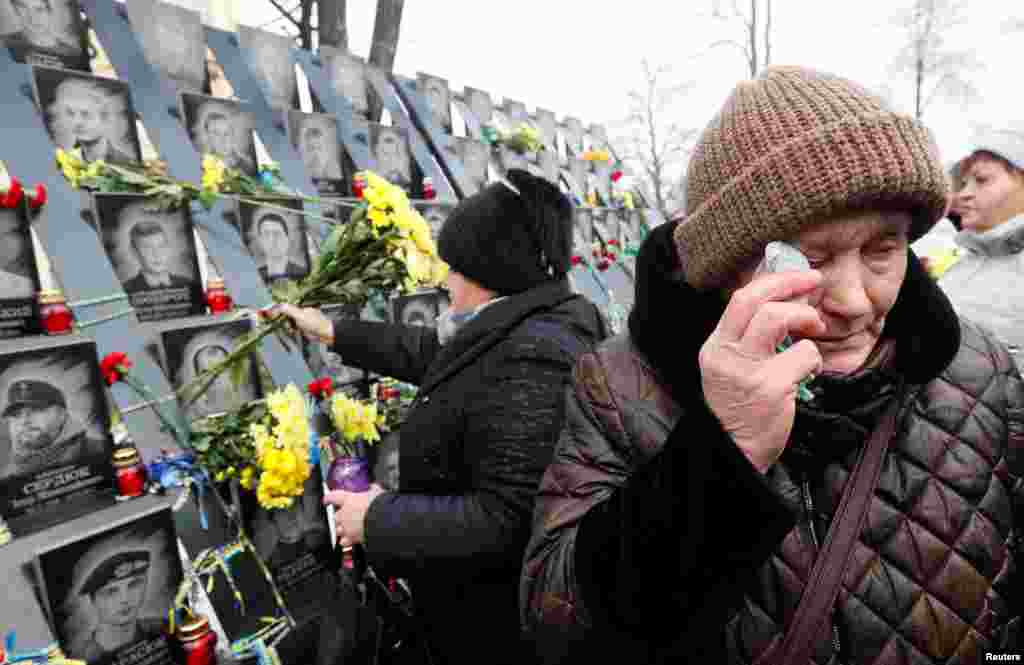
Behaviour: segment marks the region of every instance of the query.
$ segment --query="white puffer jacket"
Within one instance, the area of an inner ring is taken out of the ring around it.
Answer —
[[[1019,366],[1024,370],[1024,215],[1020,215],[984,233],[964,231],[954,238],[964,255],[941,278],[939,283],[961,315],[990,329],[1009,346]]]

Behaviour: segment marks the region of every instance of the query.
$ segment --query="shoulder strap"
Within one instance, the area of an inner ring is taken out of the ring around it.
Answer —
[[[757,659],[756,665],[805,665],[809,663],[817,640],[824,623],[830,619],[832,609],[837,597],[842,579],[857,540],[863,528],[870,502],[876,488],[886,451],[896,429],[899,414],[904,402],[904,391],[900,390],[871,436],[847,484],[821,550],[817,557],[791,623],[783,639]]]

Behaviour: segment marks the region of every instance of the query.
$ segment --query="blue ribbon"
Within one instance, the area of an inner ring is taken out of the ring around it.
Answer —
[[[146,466],[149,479],[165,490],[172,488],[185,486],[186,482],[190,481],[196,492],[195,497],[200,518],[200,524],[204,530],[208,529],[208,519],[205,508],[204,500],[205,490],[210,483],[209,474],[195,463],[195,457],[190,453],[182,453],[172,457],[164,454]]]
[[[49,647],[19,653],[15,651],[16,639],[16,630],[9,630],[5,637],[4,644],[4,649],[6,653],[6,663],[30,663],[34,664],[38,663],[41,665],[47,663]]]

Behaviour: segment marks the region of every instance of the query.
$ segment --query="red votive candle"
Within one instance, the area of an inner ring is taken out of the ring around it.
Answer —
[[[212,315],[231,311],[233,305],[233,301],[226,289],[223,279],[216,278],[208,280],[206,294],[206,301]]]
[[[39,303],[39,316],[44,332],[49,335],[60,335],[67,334],[72,332],[73,315],[62,292],[56,289],[48,289],[40,292],[38,297]]]
[[[118,491],[118,499],[127,499],[139,497],[144,494],[147,477],[146,470],[136,449],[130,445],[116,449],[113,456],[113,462],[115,467]]]

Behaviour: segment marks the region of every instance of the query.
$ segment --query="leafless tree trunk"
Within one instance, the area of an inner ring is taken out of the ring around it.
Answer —
[[[951,30],[964,22],[967,3],[963,0],[913,0],[913,4],[897,14],[893,20],[903,34],[904,44],[891,65],[892,73],[910,77],[913,87],[915,117],[920,120],[932,102],[938,97],[965,104],[977,97],[977,89],[968,77],[982,66],[972,50],[959,50],[948,47],[947,42]]]
[[[301,0],[298,4],[288,8],[279,0],[268,0],[273,7],[295,28],[298,34],[297,39],[302,47],[308,50],[312,48],[314,29],[312,25],[312,7],[314,0]]]
[[[401,20],[404,7],[404,0],[377,0],[377,8],[369,60],[370,64],[387,73],[393,71],[399,41]],[[369,108],[370,120],[379,121],[382,113],[382,106],[376,95],[371,95],[369,102]]]
[[[743,54],[750,78],[755,78],[760,70],[770,63],[771,55],[772,25],[771,4],[772,0],[751,0],[748,13],[741,10],[737,0],[729,0],[730,6],[728,11],[722,9],[722,0],[715,0],[712,10],[712,18],[728,24],[734,24],[742,29],[742,39],[724,39],[714,42],[710,48],[716,48],[722,46],[731,46],[740,50]],[[759,2],[763,2],[765,10],[763,21],[759,17]],[[759,32],[762,36],[760,42]]]
[[[654,201],[650,202],[667,220],[673,211],[670,193],[679,176],[674,173],[685,159],[691,140],[696,134],[696,130],[685,128],[670,119],[677,117],[677,111],[671,107],[693,84],[689,82],[672,84],[665,79],[671,73],[668,67],[653,68],[645,59],[642,65],[644,78],[642,88],[630,92],[630,114],[621,124],[629,128],[629,135],[618,141],[619,149],[612,151],[618,159],[635,167],[647,184]]]
[[[317,0],[318,18],[317,22],[318,30],[318,44],[348,50],[347,16],[347,0]]]

